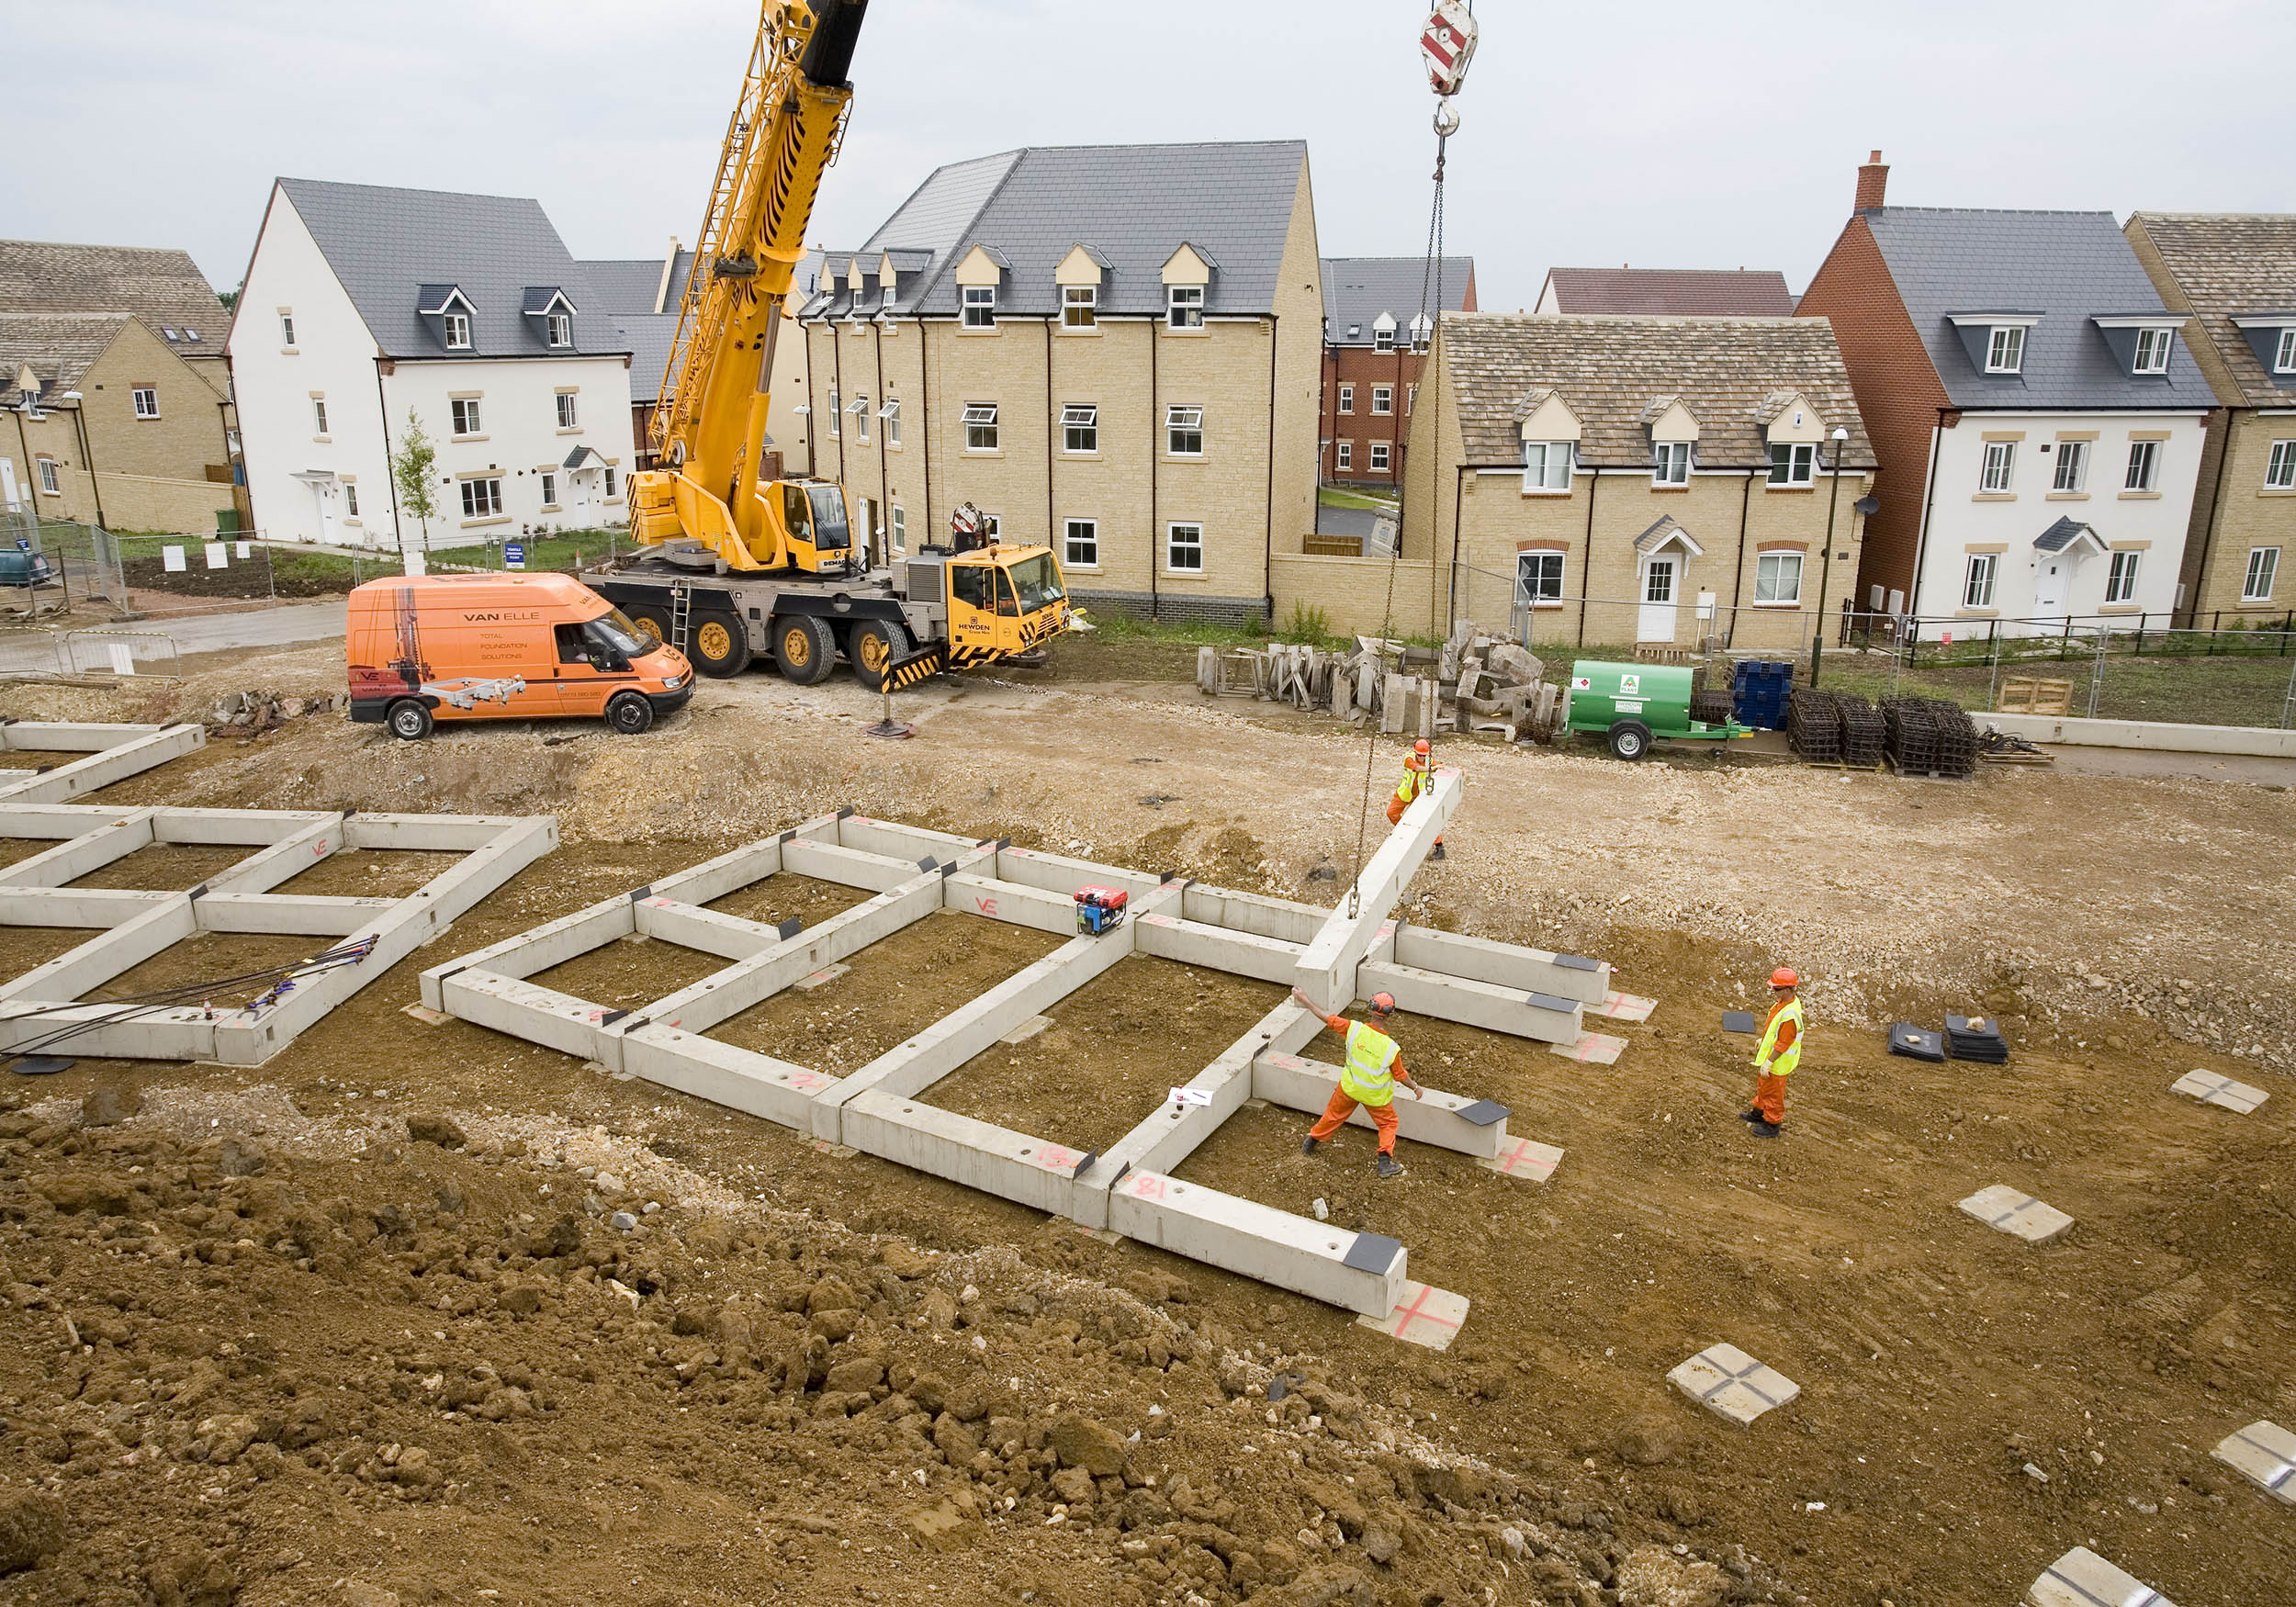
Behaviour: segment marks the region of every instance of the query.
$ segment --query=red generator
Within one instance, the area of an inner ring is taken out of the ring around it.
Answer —
[[[1077,888],[1073,895],[1076,909],[1078,933],[1088,935],[1100,935],[1120,927],[1124,918],[1130,896],[1126,891],[1094,885]]]

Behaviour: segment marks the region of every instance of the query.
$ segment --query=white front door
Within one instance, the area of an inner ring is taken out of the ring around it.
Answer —
[[[323,545],[332,545],[337,540],[336,511],[336,487],[332,480],[314,479],[310,482],[315,498],[318,518],[318,541]]]
[[[2040,616],[2065,614],[2071,562],[2066,554],[2046,556],[2042,559],[2036,578],[2034,611]]]
[[[1671,642],[1675,638],[1680,558],[1671,554],[1649,557],[1645,568],[1641,603],[1638,612],[1636,640],[1639,642]]]

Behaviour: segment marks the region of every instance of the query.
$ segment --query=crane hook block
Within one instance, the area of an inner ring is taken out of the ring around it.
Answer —
[[[1424,27],[1420,41],[1421,55],[1428,72],[1431,87],[1437,96],[1446,97],[1456,95],[1462,85],[1478,40],[1478,26],[1465,0],[1436,0]]]

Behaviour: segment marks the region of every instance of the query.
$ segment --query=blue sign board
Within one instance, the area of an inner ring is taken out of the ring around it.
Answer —
[[[525,545],[522,543],[512,542],[506,544],[504,549],[505,564],[508,568],[519,569],[523,568],[525,559]]]
[[[31,543],[28,537],[17,536],[16,544],[18,550],[28,552],[31,548]]]

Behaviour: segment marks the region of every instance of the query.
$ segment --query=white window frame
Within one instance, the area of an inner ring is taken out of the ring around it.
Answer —
[[[871,414],[869,399],[865,393],[857,393],[853,401],[847,405],[855,421],[855,437],[857,444],[865,445],[870,444],[870,423]]]
[[[1166,409],[1165,428],[1167,456],[1199,459],[1205,455],[1204,409],[1201,404],[1169,404]],[[1192,446],[1182,445],[1183,441],[1190,437],[1194,439]]]
[[[1394,327],[1374,325],[1374,348],[1376,352],[1387,353],[1394,351],[1396,342],[1396,332]]]
[[[2053,490],[2058,493],[2077,494],[2084,490],[2091,443],[2084,440],[2060,440],[2055,443],[2057,456],[2053,474]]]
[[[1516,568],[1515,597],[1518,606],[1543,607],[1561,607],[1564,601],[1564,580],[1568,556],[1562,550],[1539,549],[1518,552]]]
[[[1993,608],[2001,555],[1995,553],[1971,553],[1965,555],[1964,576],[1962,592],[1962,605],[1964,609],[1981,610]]]
[[[465,438],[483,433],[481,398],[452,398],[450,401],[451,435],[456,438]]]
[[[2109,570],[2103,601],[2108,606],[2128,603],[2134,599],[2141,568],[2142,552],[2134,549],[2122,549],[2110,552]]]
[[[1756,607],[1800,607],[1803,579],[1806,568],[1806,555],[1799,551],[1774,550],[1758,553],[1753,601]],[[1784,584],[1790,577],[1790,593]]]
[[[131,400],[134,417],[139,420],[157,420],[161,417],[156,394],[156,386],[137,386],[131,388]]]
[[[1412,383],[1407,387],[1405,403],[1405,416],[1410,417],[1414,410],[1416,395],[1420,386],[1416,383]]]
[[[567,430],[579,428],[579,410],[576,395],[570,392],[560,392],[556,395],[555,401],[558,429]]]
[[[61,496],[57,461],[50,456],[43,455],[35,458],[39,489],[44,495]]]
[[[1341,439],[1334,442],[1334,463],[1335,472],[1352,472],[1352,440]]]
[[[962,328],[976,330],[993,330],[996,328],[996,286],[966,286],[962,287]]]
[[[460,498],[463,510],[463,518],[467,521],[500,516],[502,511],[500,477],[485,476],[461,480],[460,485]]]
[[[891,504],[890,514],[890,534],[892,548],[896,553],[906,553],[906,509],[901,503]]]
[[[1383,440],[1370,442],[1368,467],[1371,472],[1390,472],[1391,459],[1390,444]]]
[[[1099,568],[1097,520],[1072,518],[1064,521],[1063,568],[1096,569]],[[1089,555],[1080,556],[1080,552]]]
[[[2132,373],[2141,376],[2158,376],[2167,374],[2174,332],[2167,327],[2150,327],[2138,329]]]
[[[1168,522],[1166,544],[1166,573],[1177,575],[1201,575],[1204,571],[1204,553],[1203,526],[1199,522]],[[1192,565],[1179,563],[1184,546],[1192,549],[1194,560]],[[1183,532],[1189,534],[1185,543],[1182,536]]]
[[[356,485],[346,480],[342,484],[345,499],[346,518],[355,519],[359,518],[359,511]]]
[[[541,502],[546,509],[558,505],[557,488],[557,473],[552,470],[545,470],[540,473]]]
[[[1338,388],[1337,413],[1344,415],[1352,415],[1354,410],[1355,385],[1351,384],[1341,384]]]
[[[312,397],[311,400],[313,409],[314,433],[315,437],[328,437],[330,433],[326,402],[323,397]]]
[[[879,408],[878,416],[884,423],[884,442],[888,448],[899,449],[902,445],[901,426],[901,404],[898,399],[888,398]]]
[[[1993,441],[1982,443],[1980,494],[1986,495],[2012,494],[2013,490],[2017,443],[2009,441]]]
[[[2259,545],[2249,550],[2241,601],[2245,602],[2270,602],[2276,584],[2277,570],[2282,549],[2277,545]]]
[[[2155,491],[2158,482],[2162,443],[2156,440],[2132,441],[2123,487],[2124,491],[2143,493]]]
[[[2021,372],[2021,363],[2027,334],[2026,326],[2016,324],[2000,324],[1990,327],[1985,372],[1988,374],[2016,375]]]
[[[969,453],[995,453],[1000,451],[1001,433],[999,417],[999,404],[993,402],[968,402],[960,420],[965,432],[965,451]]]
[[[295,332],[294,318],[291,312],[283,312],[279,315],[283,348],[292,349],[297,346]]]
[[[1070,403],[1064,405],[1061,421],[1063,433],[1063,450],[1065,455],[1096,455],[1099,451],[1097,437],[1097,404]]]
[[[1393,387],[1390,385],[1374,385],[1371,390],[1371,412],[1373,416],[1392,416]]]
[[[1097,286],[1063,286],[1063,328],[1066,330],[1097,330]]]
[[[827,390],[825,421],[827,437],[833,440],[839,438],[840,427],[839,416],[841,405],[840,391],[833,385]]]
[[[1205,306],[1205,287],[1199,285],[1168,285],[1167,288],[1167,328],[1171,330],[1201,330],[1204,326]]]
[[[1692,444],[1686,441],[1654,443],[1653,484],[1657,486],[1683,487],[1687,485],[1691,464]]]
[[[2276,441],[2270,444],[2266,478],[2264,483],[2265,489],[2279,490],[2296,489],[2296,439]]]
[[[2282,374],[2296,373],[2296,326],[2280,329],[2275,353],[2274,372]]]
[[[546,345],[552,349],[568,349],[571,347],[571,315],[564,310],[552,309],[545,312],[544,317]]]
[[[605,500],[612,501],[617,500],[619,495],[617,482],[617,469],[612,463],[602,466],[603,489]]]
[[[881,316],[894,313],[897,300],[897,279],[881,280],[879,309]]]
[[[1569,442],[1543,442],[1525,441],[1525,470],[1523,489],[1525,493],[1569,494],[1572,489],[1571,478],[1575,455],[1575,444]]]
[[[466,351],[473,349],[468,313],[448,309],[444,313],[442,327],[445,344],[447,350]]]
[[[1817,448],[1814,443],[1778,443],[1771,446],[1772,461],[1766,482],[1768,487],[1803,488],[1814,485]],[[1778,455],[1782,452],[1785,455],[1782,461]]]

